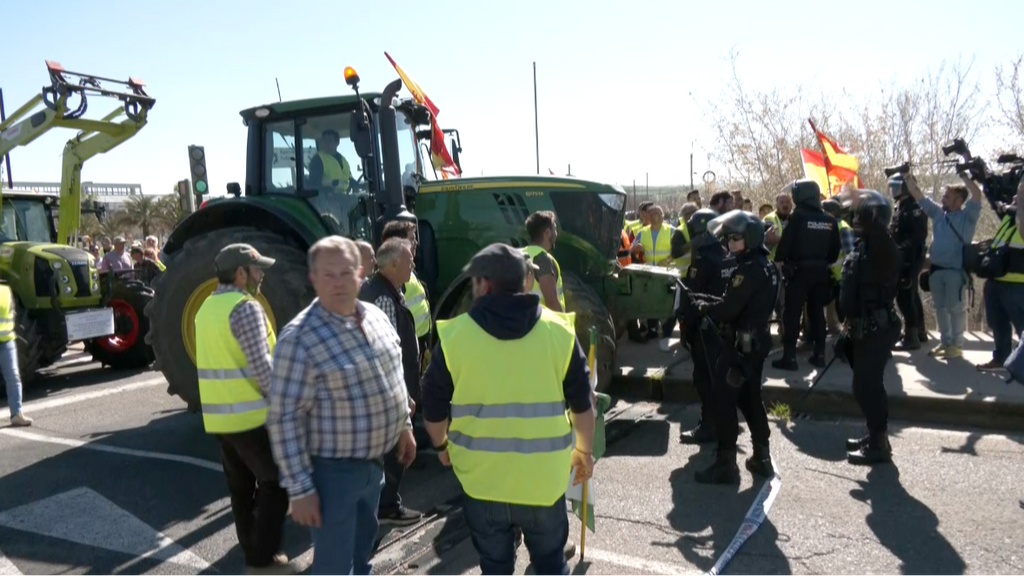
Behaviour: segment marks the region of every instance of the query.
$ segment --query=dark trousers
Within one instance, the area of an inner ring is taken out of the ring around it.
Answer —
[[[222,463],[230,494],[231,504],[238,540],[244,554],[246,565],[252,567],[265,567],[270,565],[281,544],[283,527],[289,504],[287,492],[279,485],[279,472],[272,455],[269,436],[265,426],[241,433],[217,435],[221,448]]]
[[[986,321],[992,330],[994,343],[993,360],[1001,364],[1007,359],[1012,351],[1012,339],[1014,331],[1020,336],[1024,330],[1024,284],[1020,283],[1001,282],[991,279],[985,281],[984,290]]]
[[[513,527],[522,529],[524,543],[529,553],[530,559],[538,575],[558,574],[565,575],[570,573],[564,554],[564,548],[569,536],[569,529],[565,497],[560,497],[552,506],[530,506],[477,500],[465,494],[463,508],[473,544],[479,555],[482,574],[513,574],[515,567],[515,539]]]
[[[721,339],[713,330],[689,329],[687,339],[691,352],[693,367],[693,381],[701,403],[701,423],[707,425],[714,425],[714,403],[713,368],[719,359],[721,348]]]
[[[796,354],[796,345],[800,330],[800,318],[806,303],[810,335],[815,355],[824,355],[826,340],[825,307],[829,300],[830,288],[827,271],[820,274],[795,274],[787,284],[783,318],[784,328],[784,357],[793,358]]]
[[[852,392],[865,418],[870,434],[883,434],[887,431],[888,409],[888,399],[883,380],[885,367],[891,356],[891,348],[899,337],[901,327],[897,325],[886,330],[878,330],[867,333],[864,338],[853,340],[851,365],[853,372]]]
[[[920,296],[919,285],[919,277],[915,275],[912,280],[909,287],[900,287],[897,293],[896,302],[903,319],[905,327],[905,336],[914,333],[919,334],[921,330],[923,321],[923,308]]]
[[[749,354],[737,364],[742,369],[744,376],[742,386],[734,387],[729,385],[726,377],[730,364],[724,358],[717,363],[714,384],[714,396],[715,422],[719,451],[732,451],[736,449],[738,434],[738,424],[737,407],[742,413],[749,427],[754,445],[768,446],[770,433],[768,420],[761,393],[763,367],[766,355],[762,353]]]

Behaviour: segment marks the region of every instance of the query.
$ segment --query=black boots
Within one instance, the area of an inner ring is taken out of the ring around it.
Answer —
[[[917,330],[912,328],[907,332],[903,341],[893,348],[897,350],[908,351],[917,350],[921,348],[921,342]]]
[[[817,368],[825,368],[827,365],[824,354],[818,354],[816,353],[811,356],[809,360],[809,364]]]
[[[888,440],[887,433],[875,433],[866,438],[859,441],[859,446],[854,450],[848,450],[847,458],[849,463],[860,465],[870,465],[882,463],[887,463],[892,461],[892,449]],[[847,448],[851,447],[851,442],[847,440]]]
[[[746,469],[756,476],[767,477],[772,477],[775,472],[772,463],[770,451],[768,446],[755,445],[753,449],[753,454],[745,461]]]
[[[798,365],[795,355],[790,355],[784,354],[783,357],[772,362],[772,367],[776,369],[790,371],[798,371]]]
[[[682,444],[706,444],[715,442],[717,437],[714,426],[702,419],[694,429],[681,432],[679,439]]]
[[[736,448],[729,450],[725,450],[719,449],[716,454],[716,458],[714,463],[709,468],[696,472],[694,476],[696,482],[704,484],[713,484],[738,485],[740,481],[739,471],[736,461]]]

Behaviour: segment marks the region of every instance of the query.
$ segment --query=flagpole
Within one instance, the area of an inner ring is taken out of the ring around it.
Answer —
[[[828,197],[832,198],[831,176],[829,168],[829,161],[827,152],[821,139],[818,135],[819,133],[812,119],[808,117],[808,121],[814,133],[814,137],[818,141],[821,151],[826,174],[826,182],[828,189]]]
[[[582,493],[582,514],[580,554],[580,561],[582,562],[585,557],[585,547],[587,527],[587,512],[588,508],[587,506],[588,498],[587,493],[588,485],[588,481],[585,480],[583,484]]]
[[[536,173],[540,175],[539,162],[539,130],[538,109],[537,90],[536,67],[536,63],[534,60],[533,65],[533,79],[534,97],[535,119],[535,138],[536,160]]]

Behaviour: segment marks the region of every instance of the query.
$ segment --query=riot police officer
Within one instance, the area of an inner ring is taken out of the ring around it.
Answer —
[[[719,330],[723,343],[721,356],[715,367],[714,388],[715,425],[718,444],[716,458],[712,466],[695,474],[695,478],[699,483],[736,484],[740,481],[736,460],[736,447],[738,432],[737,405],[748,423],[753,441],[753,455],[745,461],[747,469],[756,475],[770,476],[774,473],[769,447],[770,430],[761,394],[763,365],[772,343],[767,323],[777,298],[780,282],[777,267],[767,259],[768,251],[764,244],[765,225],[756,215],[739,210],[733,210],[712,220],[707,228],[726,244],[736,259],[737,267],[730,275],[722,301],[701,306],[701,310]]]
[[[891,460],[891,447],[887,437],[888,404],[883,381],[885,365],[891,357],[891,349],[900,336],[901,324],[893,303],[896,297],[900,257],[898,247],[888,231],[893,209],[878,191],[864,190],[855,211],[854,226],[857,243],[854,252],[845,260],[840,290],[839,311],[845,321],[845,331],[835,343],[836,355],[850,363],[853,369],[853,393],[866,419],[869,434],[863,438],[847,440],[848,462],[856,464],[872,464]]]
[[[923,310],[919,289],[919,277],[925,260],[928,231],[928,219],[914,197],[910,195],[901,173],[889,178],[888,184],[891,195],[895,202],[895,213],[889,230],[899,250],[902,264],[899,273],[898,289],[896,301],[904,321],[904,333],[902,345],[897,347],[906,350],[918,350],[921,346],[920,333],[925,332]]]
[[[691,444],[700,444],[712,442],[716,439],[714,424],[713,392],[712,379],[715,365],[719,358],[722,344],[720,335],[709,325],[702,324],[697,307],[690,300],[681,300],[679,309],[683,337],[687,343],[693,361],[693,379],[701,404],[701,418],[695,429],[681,432],[680,442]],[[682,280],[686,290],[691,294],[722,297],[725,291],[726,283],[736,266],[736,260],[707,229],[707,224],[719,215],[711,209],[701,209],[693,213],[686,224],[689,233],[692,258],[687,274]]]
[[[830,267],[839,256],[841,245],[839,227],[834,217],[823,211],[818,183],[810,179],[800,179],[789,185],[795,208],[776,251],[775,261],[781,264],[786,283],[783,317],[783,357],[771,363],[776,369],[797,370],[796,349],[801,314],[806,304],[811,339],[814,348],[810,363],[817,367],[825,367],[824,355],[826,331],[824,309],[830,298]]]

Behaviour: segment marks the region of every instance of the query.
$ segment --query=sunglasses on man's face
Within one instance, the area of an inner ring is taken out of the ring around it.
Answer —
[[[744,235],[733,234],[728,236],[728,240],[731,242],[739,242],[744,240]]]

